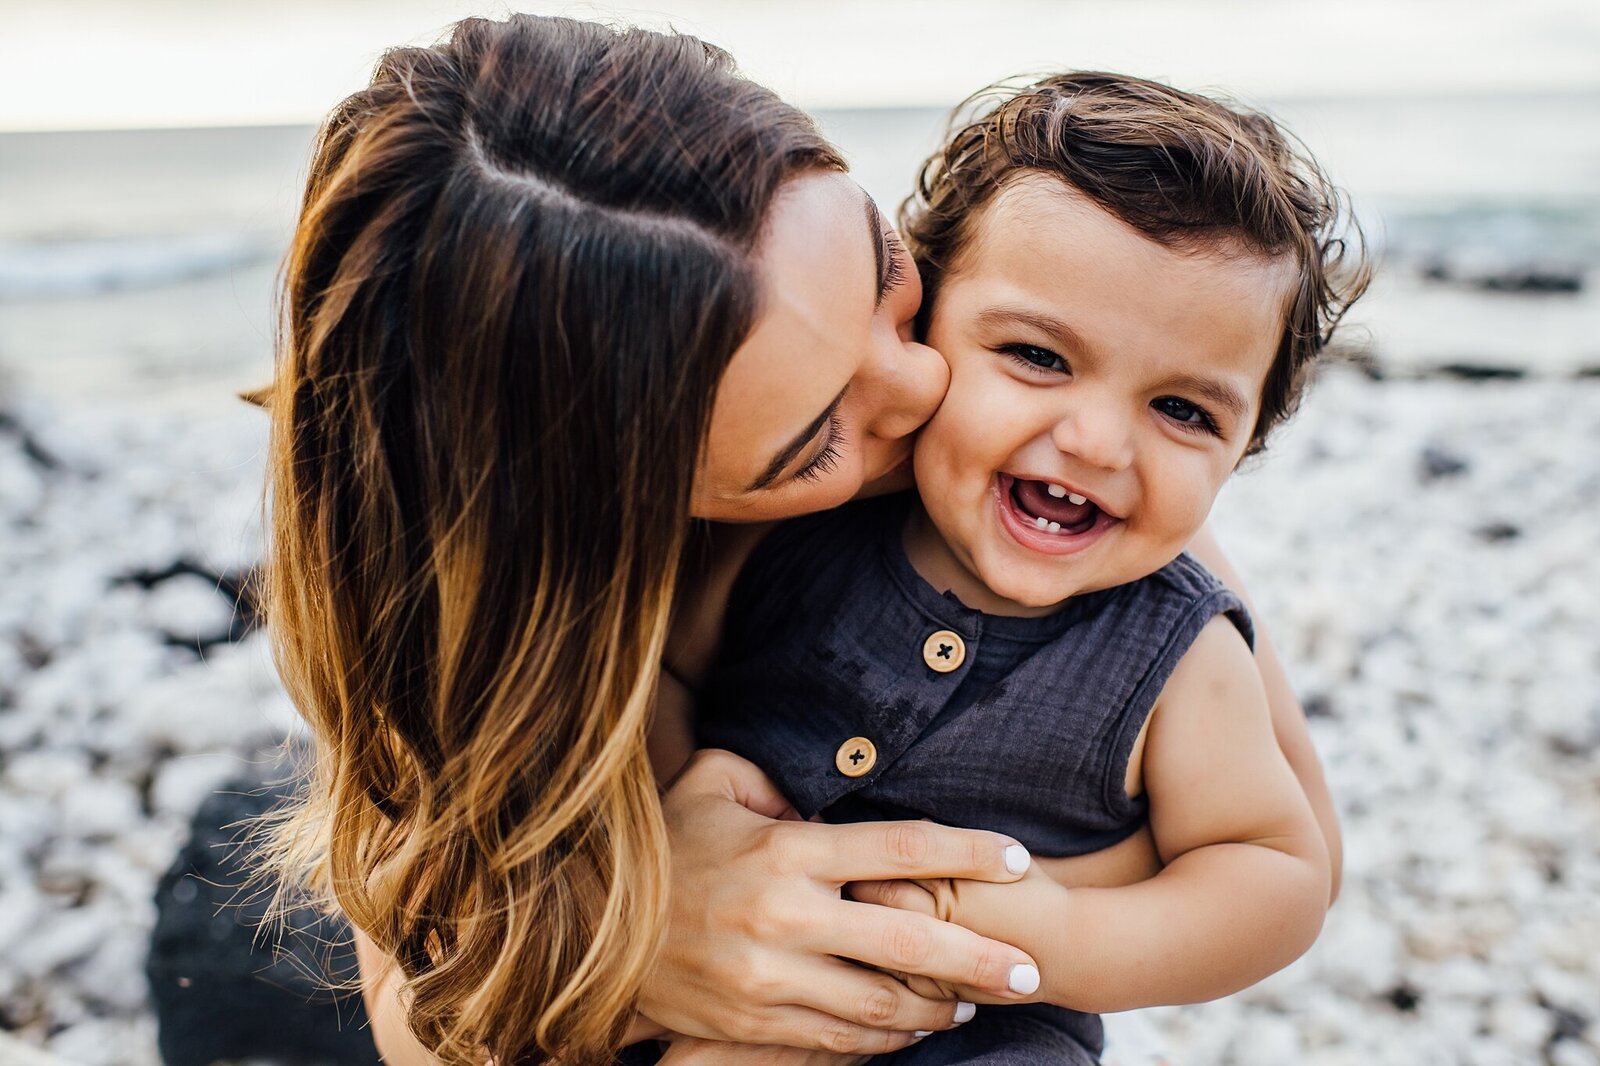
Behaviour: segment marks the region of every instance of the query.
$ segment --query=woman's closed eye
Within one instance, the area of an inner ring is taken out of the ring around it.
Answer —
[[[1216,421],[1206,410],[1187,400],[1173,396],[1163,396],[1152,401],[1151,406],[1171,421],[1187,431],[1221,436],[1221,431]]]
[[[897,232],[887,226],[882,229],[884,264],[878,300],[880,306],[886,298],[907,280],[909,268],[909,254]]]
[[[997,350],[1031,372],[1046,373],[1071,373],[1070,368],[1062,357],[1047,349],[1034,345],[1022,343],[1000,345]]]
[[[837,466],[845,443],[842,421],[836,411],[830,415],[827,425],[827,437],[823,446],[793,474],[795,479],[810,481],[817,481]]]

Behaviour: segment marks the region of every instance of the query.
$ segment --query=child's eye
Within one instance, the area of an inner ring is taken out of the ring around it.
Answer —
[[[1060,356],[1046,349],[1027,344],[1006,344],[997,349],[1030,369],[1040,371],[1070,373],[1070,369]]]
[[[1190,402],[1179,397],[1165,396],[1152,401],[1152,406],[1170,419],[1186,429],[1220,436],[1220,432],[1215,421],[1205,410]]]

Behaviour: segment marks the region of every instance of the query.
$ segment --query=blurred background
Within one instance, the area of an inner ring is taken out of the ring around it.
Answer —
[[[1600,308],[1600,6],[1565,0],[1503,5],[1361,0],[1332,7],[1293,0],[1018,0],[779,4],[683,0],[661,7],[529,4],[522,9],[675,27],[729,48],[749,75],[813,111],[886,210],[900,203],[952,104],[998,77],[1078,67],[1121,70],[1230,96],[1284,119],[1349,191],[1382,268],[1348,335],[1349,357],[1326,371],[1300,417],[1226,489],[1215,518],[1295,676],[1346,823],[1346,888],[1316,949],[1285,973],[1221,1003],[1113,1017],[1108,1063],[1600,1063]],[[291,227],[315,123],[393,44],[431,41],[455,18],[507,8],[439,0],[50,0],[3,0],[0,68],[0,1062],[13,1042],[86,1065],[160,1062],[145,970],[158,884],[201,801],[262,762],[294,726],[237,588],[258,557],[264,417],[233,394],[271,376],[271,283]]]

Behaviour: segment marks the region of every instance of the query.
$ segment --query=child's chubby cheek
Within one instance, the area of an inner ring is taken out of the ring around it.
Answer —
[[[968,505],[985,495],[995,474],[1006,467],[1015,449],[1027,439],[1016,431],[1026,413],[1006,403],[973,374],[962,375],[958,370],[944,401],[919,434],[914,459],[917,486],[928,503],[957,499]],[[1042,437],[1046,429],[1042,426],[1033,435]]]

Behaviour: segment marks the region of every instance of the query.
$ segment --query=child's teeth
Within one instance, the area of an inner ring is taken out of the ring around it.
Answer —
[[[1047,484],[1047,493],[1054,498],[1061,498],[1067,496],[1067,490],[1060,486],[1053,484]]]
[[[1052,521],[1048,523],[1047,530],[1051,534],[1059,533],[1061,528],[1060,523]]]
[[[1082,505],[1087,502],[1087,498],[1083,496],[1073,493],[1067,493],[1066,497],[1071,504],[1076,505]]]
[[[1037,528],[1043,530],[1047,528],[1050,523],[1044,517],[1035,517],[1035,524]]]

